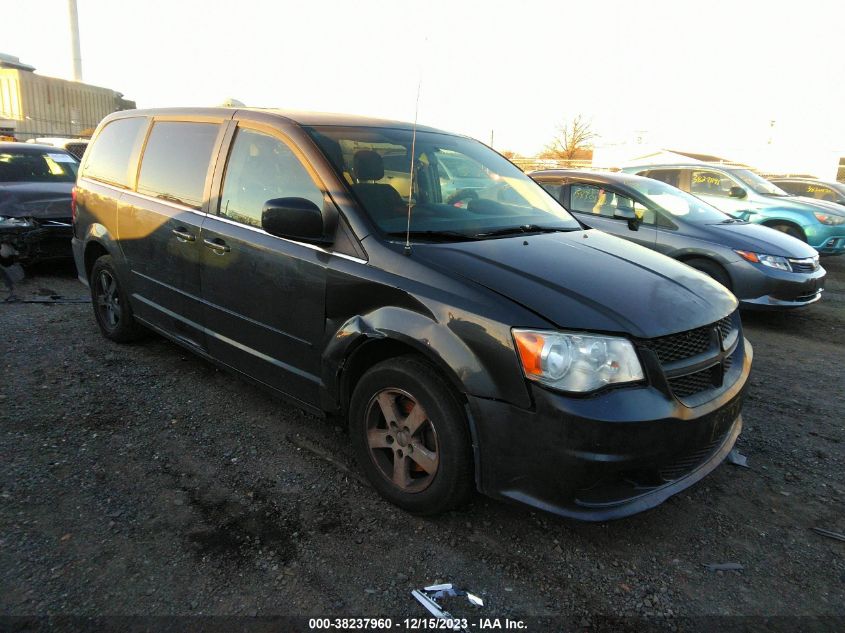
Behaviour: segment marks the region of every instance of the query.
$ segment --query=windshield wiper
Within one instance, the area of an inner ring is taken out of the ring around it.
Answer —
[[[475,234],[475,238],[481,239],[485,238],[512,235],[524,233],[538,233],[561,232],[567,232],[577,230],[576,228],[562,227],[546,227],[534,224],[526,224],[524,225],[506,227],[486,232]]]
[[[478,239],[477,236],[456,231],[446,230],[413,230],[409,232],[403,231],[396,231],[388,232],[387,235],[393,237],[403,237],[407,236],[412,239],[419,239],[443,241],[451,241],[474,240]]]
[[[747,223],[747,221],[739,218],[727,218],[717,223],[720,224],[724,224],[743,223]]]

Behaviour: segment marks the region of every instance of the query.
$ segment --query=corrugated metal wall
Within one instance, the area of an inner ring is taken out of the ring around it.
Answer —
[[[45,136],[75,136],[85,129],[95,127],[103,117],[117,110],[135,107],[134,102],[123,100],[115,91],[105,88],[43,76],[30,72],[13,69],[0,69],[0,117],[17,120],[16,137],[20,140]]]

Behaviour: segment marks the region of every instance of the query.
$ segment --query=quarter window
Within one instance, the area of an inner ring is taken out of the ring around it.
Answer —
[[[105,126],[98,135],[91,148],[82,175],[128,188],[132,180],[131,175],[136,163],[130,164],[131,159],[136,153],[140,146],[147,127],[147,119],[143,117],[133,117],[113,121]]]
[[[137,188],[140,193],[172,201],[197,209],[202,207],[206,177],[220,125],[209,123],[179,122],[159,121],[154,124],[145,149]]]
[[[641,172],[641,175],[661,181],[672,186],[680,188],[680,170],[662,169],[660,170],[652,170],[645,172]]]
[[[563,185],[549,182],[540,182],[541,187],[549,193],[555,200],[560,201],[560,196]]]
[[[730,197],[730,189],[738,184],[730,178],[722,173],[711,171],[698,170],[691,173],[691,179],[690,192],[696,195]]]
[[[323,195],[297,157],[285,143],[270,135],[247,129],[238,129],[228,161],[221,199],[220,214],[240,223],[261,227],[261,214],[266,201],[278,198],[297,197],[312,201],[321,209],[323,204]]]

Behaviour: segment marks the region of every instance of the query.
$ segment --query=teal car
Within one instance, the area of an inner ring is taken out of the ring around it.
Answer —
[[[823,255],[838,255],[845,252],[845,209],[833,202],[805,198],[792,195],[747,169],[708,164],[674,164],[626,167],[623,171],[659,180],[693,194],[724,212],[748,221],[761,224],[781,231],[806,242]]]

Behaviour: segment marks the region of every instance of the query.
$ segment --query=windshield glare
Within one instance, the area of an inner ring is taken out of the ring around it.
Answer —
[[[785,196],[791,195],[785,191],[767,180],[749,170],[741,169],[731,170],[731,173],[740,179],[744,183],[757,193],[764,195]]]
[[[681,190],[656,180],[645,180],[629,183],[631,187],[647,198],[661,209],[667,212],[673,217],[699,224],[712,224],[726,221],[732,218],[696,197]]]
[[[60,151],[43,153],[27,152],[0,151],[0,182],[75,182],[79,163],[70,155]]]
[[[425,239],[425,232],[439,233],[439,240],[447,235],[455,239],[530,225],[546,229],[577,230],[581,227],[564,208],[518,168],[489,148],[474,140],[440,133],[417,131],[415,144],[413,190],[411,180],[412,131],[386,128],[318,126],[307,129],[380,229],[387,234],[405,235],[409,202],[412,207],[410,228],[416,239]]]

